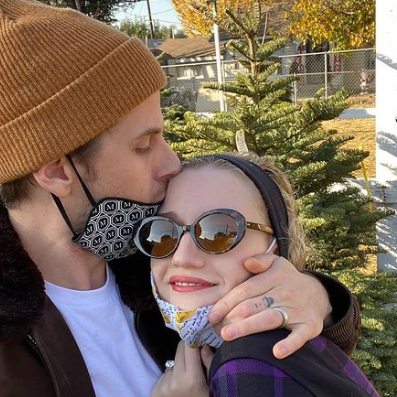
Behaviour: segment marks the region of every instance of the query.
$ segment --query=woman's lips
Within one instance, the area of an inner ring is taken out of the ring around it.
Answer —
[[[207,281],[196,277],[184,276],[175,275],[170,277],[169,282],[172,290],[178,292],[192,292],[212,287],[216,284],[211,283]]]

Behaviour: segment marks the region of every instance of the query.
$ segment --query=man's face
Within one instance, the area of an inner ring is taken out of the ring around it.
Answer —
[[[168,182],[180,169],[180,162],[176,155],[165,141],[163,137],[163,120],[160,105],[160,96],[158,91],[130,112],[109,130],[99,137],[98,148],[90,161],[90,166],[96,178],[91,178],[83,171],[82,176],[95,200],[97,201],[105,197],[119,197],[149,203],[160,201],[164,198]]]

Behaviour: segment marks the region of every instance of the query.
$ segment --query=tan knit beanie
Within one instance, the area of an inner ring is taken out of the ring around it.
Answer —
[[[23,0],[0,0],[0,183],[11,181],[35,171],[42,166],[74,150],[113,125],[135,107],[165,84],[165,76],[155,58],[139,40],[133,39],[115,29],[71,9],[54,8],[35,1]]]

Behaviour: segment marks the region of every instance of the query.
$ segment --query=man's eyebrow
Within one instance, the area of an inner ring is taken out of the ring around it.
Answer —
[[[138,136],[142,136],[153,135],[160,133],[163,133],[163,128],[161,127],[152,127],[145,130]]]

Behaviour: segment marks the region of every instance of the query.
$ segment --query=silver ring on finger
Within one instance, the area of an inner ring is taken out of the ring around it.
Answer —
[[[282,323],[279,328],[285,328],[288,324],[288,315],[285,308],[281,307],[271,308],[274,310],[275,310],[281,314],[282,318]]]
[[[168,370],[172,370],[174,368],[175,362],[174,360],[167,360],[165,363],[165,368],[166,372]]]

